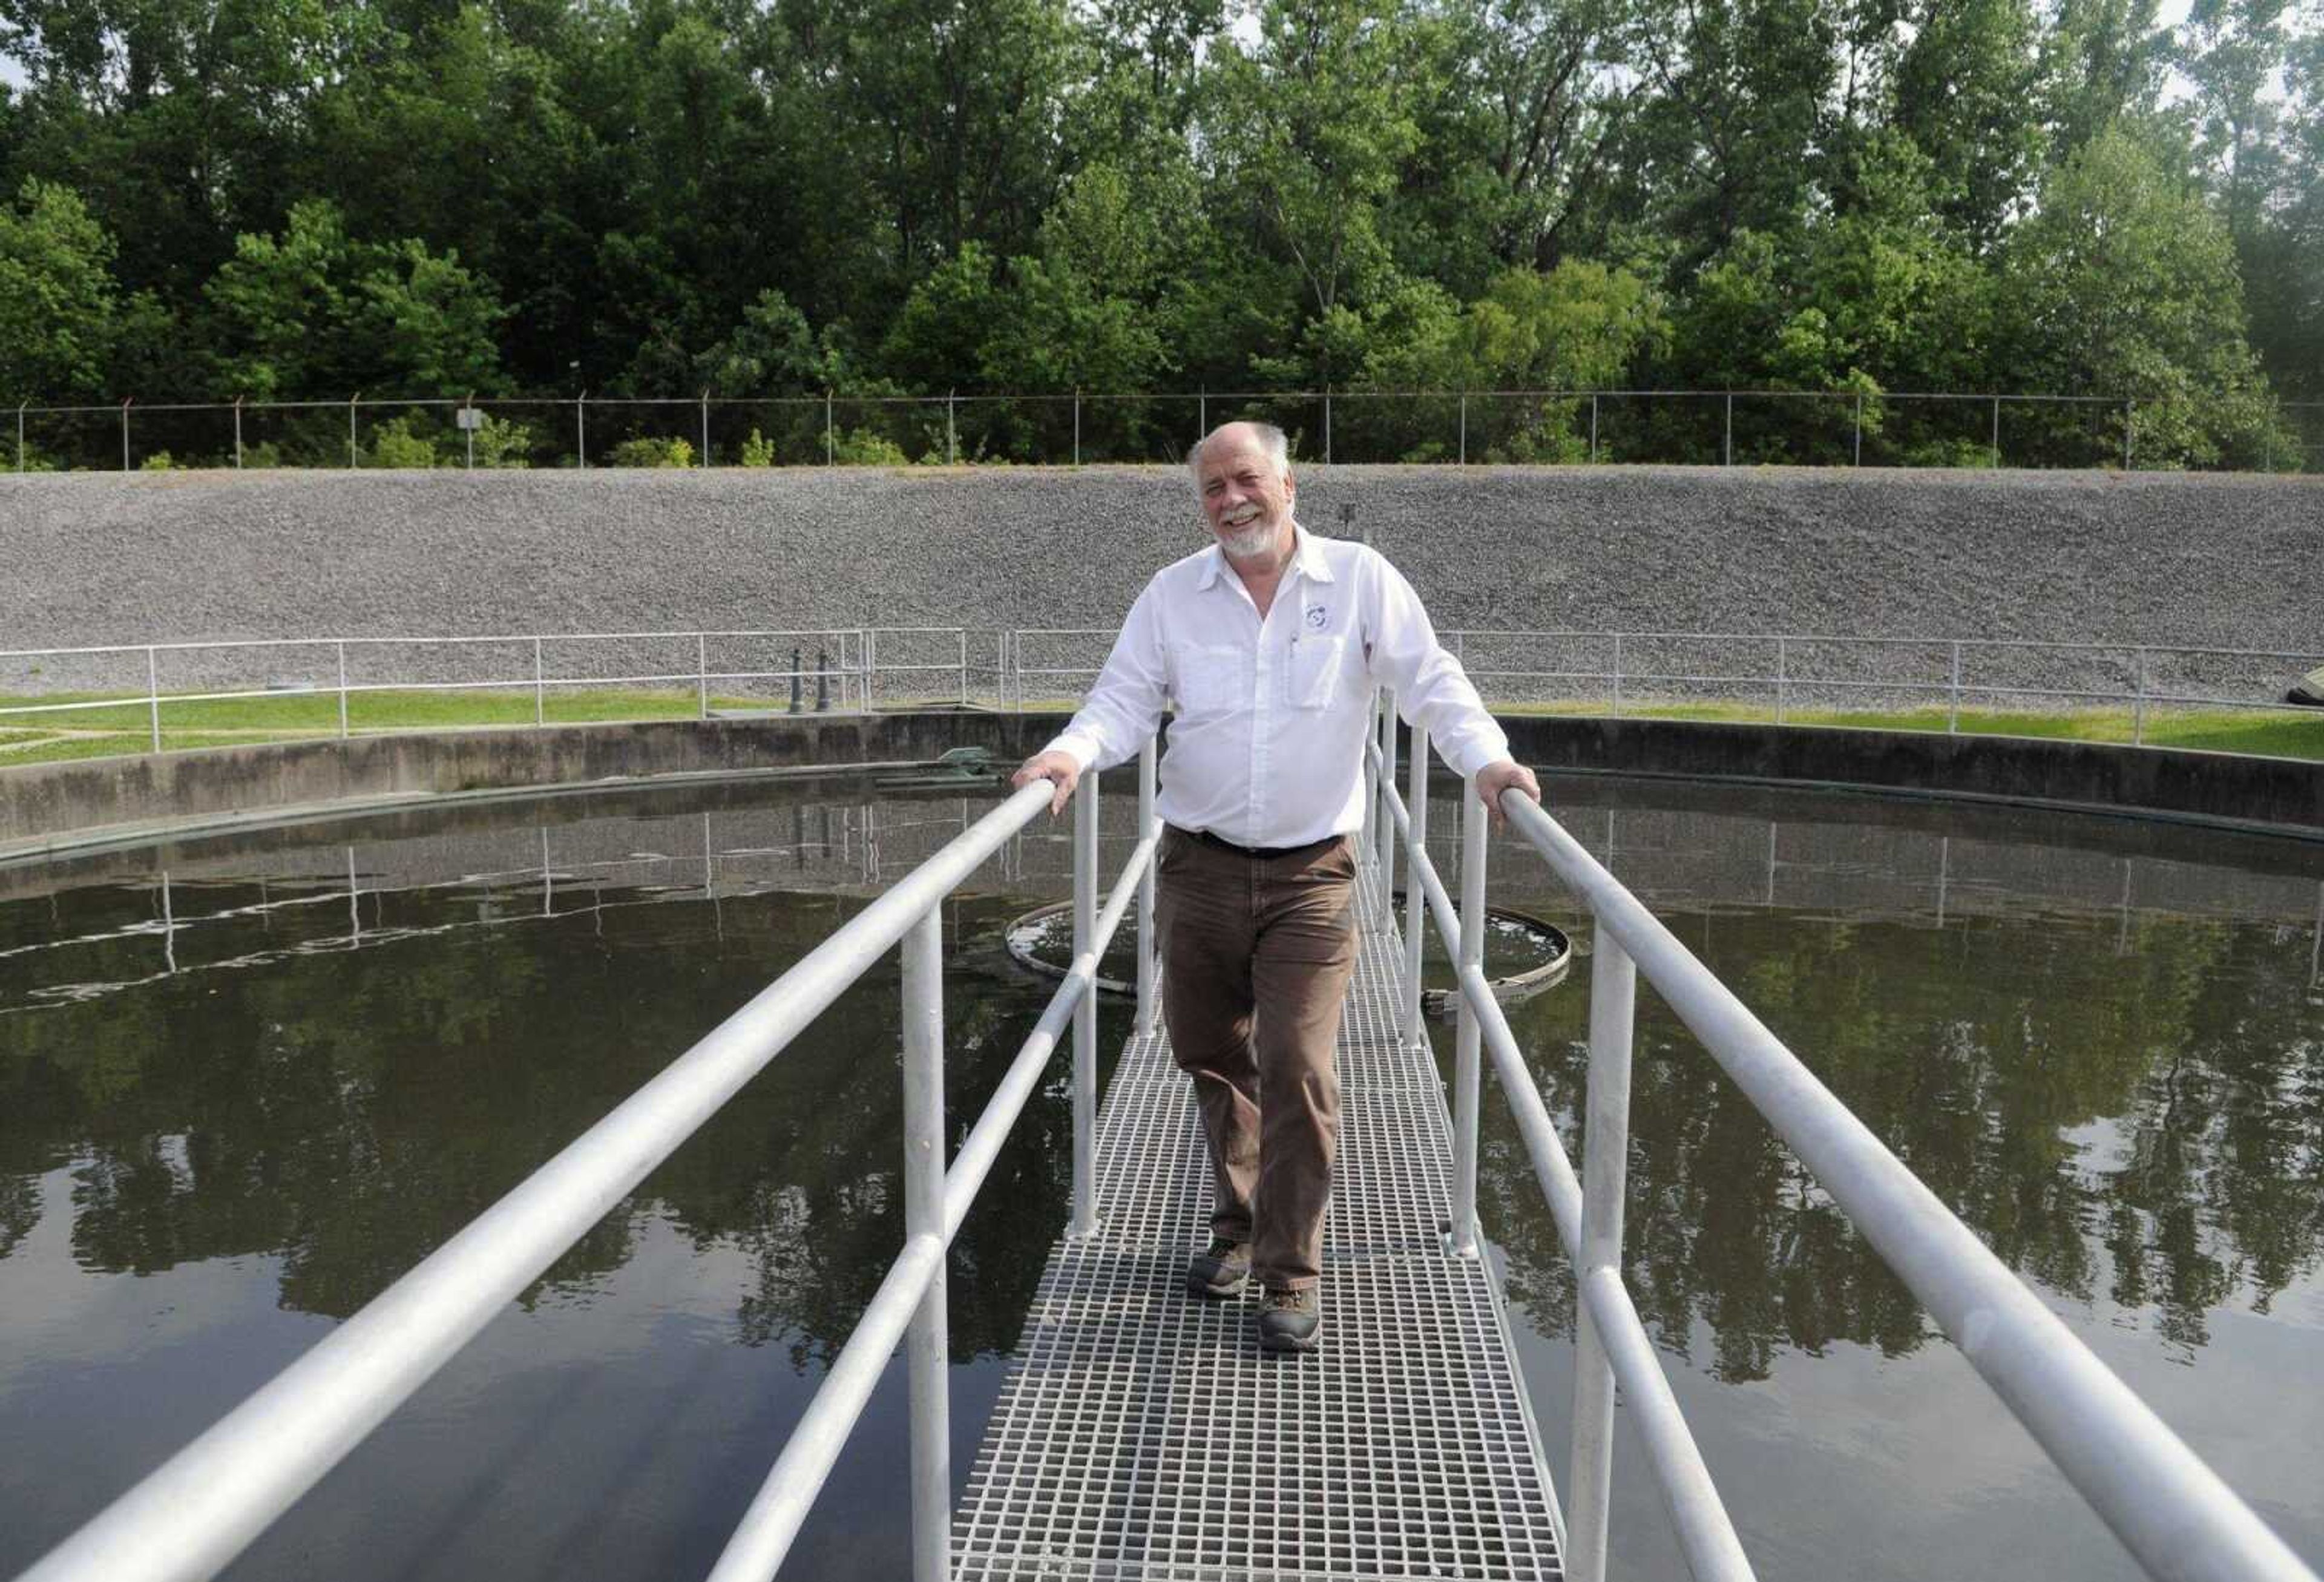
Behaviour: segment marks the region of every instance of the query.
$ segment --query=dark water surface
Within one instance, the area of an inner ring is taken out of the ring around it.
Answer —
[[[970,802],[762,785],[540,800],[290,828],[0,871],[0,1575],[12,1575],[362,1305],[976,814]],[[2311,1563],[2324,1556],[2324,847],[2089,817],[1644,782],[1572,781],[1551,787],[1567,823]],[[896,969],[891,956],[244,1556],[234,1577],[671,1577],[706,1571],[901,1242]],[[2127,1559],[1672,1016],[1641,992],[1628,1215],[1632,1291],[1763,1577],[2134,1576]],[[1070,1108],[1059,1061],[991,1174],[952,1257],[954,1467],[964,1476],[1068,1195]],[[1008,848],[946,911],[947,1081],[955,1145],[1051,992],[1007,962],[1002,931],[1026,906],[1068,893],[1062,823]],[[1558,1479],[1565,1462],[1572,1279],[1503,1107],[1489,1091],[1480,1197]],[[901,1364],[893,1366],[782,1573],[808,1579],[901,1576],[908,1566]],[[1577,1144],[1588,971],[1512,1012],[1571,1144]],[[1616,1564],[1626,1577],[1684,1575],[1635,1442],[1618,1449]],[[1587,926],[1528,853],[1500,851],[1493,894],[1590,941]],[[1101,1035],[1110,1057],[1128,1016],[1109,1004]]]

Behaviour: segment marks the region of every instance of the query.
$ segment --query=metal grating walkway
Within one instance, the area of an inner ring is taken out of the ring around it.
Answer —
[[[1254,1301],[1196,1302],[1182,1287],[1185,1258],[1207,1241],[1211,1191],[1202,1133],[1188,1084],[1172,1064],[1166,1035],[1131,1040],[1112,1080],[1096,1130],[1099,1235],[1055,1246],[954,1523],[954,1575],[960,1578],[1073,1577],[1140,1582],[1219,1582],[1245,1577],[1557,1578],[1561,1574],[1554,1495],[1488,1265],[1450,1257],[1441,1239],[1450,1198],[1452,1133],[1432,1057],[1399,1044],[1396,1005],[1403,950],[1395,933],[1366,932],[1342,1028],[1342,1131],[1325,1246],[1323,1349],[1305,1358],[1261,1355],[1253,1338]],[[1378,904],[1376,867],[1361,870],[1368,916]]]

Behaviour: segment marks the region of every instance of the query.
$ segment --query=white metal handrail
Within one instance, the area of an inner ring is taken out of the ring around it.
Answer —
[[[942,1094],[941,901],[1048,804],[1047,782],[1020,788],[888,890],[639,1090],[257,1392],[22,1574],[20,1582],[180,1582],[215,1576],[475,1335],[516,1295],[697,1129],[891,947],[903,947],[906,1245],[798,1424],[713,1574],[720,1579],[770,1577],[783,1557],[899,1338],[909,1337],[915,1582],[946,1582],[949,1569],[949,1460],[944,1254],[1070,1019],[1074,1029],[1074,1191],[1068,1234],[1093,1232],[1096,963],[1130,906],[1139,907],[1139,1027],[1152,1027],[1155,743],[1148,741],[1139,759],[1139,835],[1102,913],[1096,903],[1098,775],[1085,775],[1076,796],[1074,962],[948,1168]]]
[[[1416,940],[1423,901],[1457,964],[1461,994],[1455,1084],[1454,1251],[1473,1247],[1480,1045],[1489,1052],[1577,1278],[1576,1381],[1566,1574],[1579,1582],[1603,1582],[1615,1384],[1629,1403],[1692,1572],[1697,1578],[1748,1577],[1749,1569],[1622,1281],[1622,1222],[1636,980],[1641,970],[2064,1474],[2152,1577],[2316,1582],[2315,1574],[1694,956],[1537,803],[1517,789],[1503,793],[1499,810],[1588,910],[1599,930],[1592,954],[1584,1190],[1481,970],[1488,811],[1468,781],[1462,838],[1462,894],[1457,916],[1425,848],[1428,736],[1414,727],[1409,810],[1394,785],[1395,713],[1383,708],[1367,752],[1371,817],[1387,863],[1400,843],[1408,870],[1406,1036],[1420,1037]]]

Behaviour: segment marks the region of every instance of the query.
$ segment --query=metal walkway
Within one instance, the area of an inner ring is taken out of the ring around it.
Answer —
[[[1211,1175],[1191,1087],[1172,1064],[1166,1033],[1132,1037],[1111,1080],[1097,1130],[1098,1235],[1056,1243],[954,1523],[954,1576],[963,1579],[1041,1577],[1181,1582],[1252,1577],[1551,1578],[1562,1576],[1555,1500],[1489,1265],[1446,1252],[1453,1137],[1432,1055],[1400,1042],[1397,992],[1404,950],[1395,932],[1382,932],[1377,863],[1362,866],[1366,925],[1341,1030],[1342,1131],[1325,1241],[1323,1350],[1300,1358],[1261,1355],[1253,1338],[1254,1301],[1199,1302],[1184,1292],[1184,1262],[1208,1238]]]

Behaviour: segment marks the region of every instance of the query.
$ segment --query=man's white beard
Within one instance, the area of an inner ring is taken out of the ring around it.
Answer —
[[[1228,529],[1220,533],[1219,540],[1225,553],[1232,558],[1248,561],[1264,556],[1276,545],[1277,528],[1261,519],[1240,529]]]

